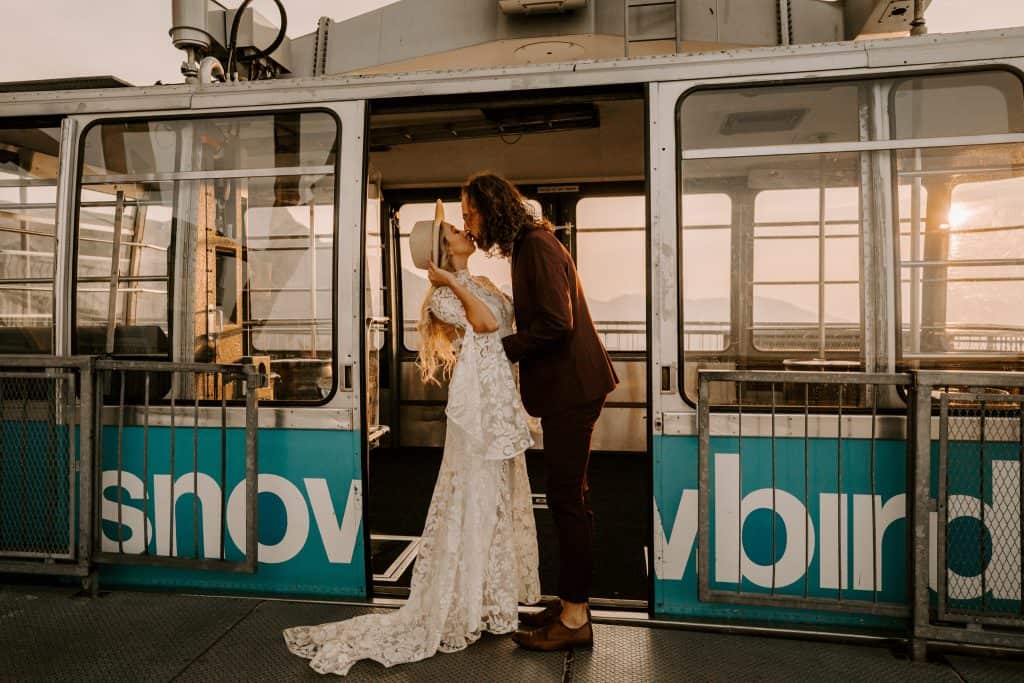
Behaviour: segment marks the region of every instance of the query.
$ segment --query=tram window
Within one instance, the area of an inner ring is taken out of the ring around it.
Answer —
[[[861,225],[859,187],[847,185],[859,174],[858,155],[807,155],[766,160],[782,177],[792,174],[780,184],[796,186],[759,191],[754,202],[751,342],[755,350],[811,353],[815,359],[831,359],[835,353],[859,353],[861,345],[860,258]],[[805,187],[812,182],[819,187]]]
[[[893,88],[892,127],[894,139],[950,137],[1024,132],[1024,90],[1020,79],[1008,71],[990,71],[926,76],[899,81]]]
[[[732,201],[728,194],[687,192],[682,197],[682,280],[683,294],[682,331],[684,352],[714,352],[726,350],[731,344],[730,314],[732,302],[731,280],[732,270]]]
[[[383,273],[384,251],[381,233],[381,203],[378,190],[373,190],[373,196],[368,198],[365,209],[367,231],[366,236],[366,269],[367,283],[366,312],[368,316],[381,317],[386,315],[384,299],[384,286]]]
[[[85,133],[77,248],[76,351],[209,362],[234,363],[249,358],[270,363],[272,400],[322,402],[334,387],[334,326],[335,198],[334,185],[338,132],[336,120],[329,114],[288,112],[279,114],[169,120],[99,122]]]
[[[424,298],[429,288],[426,272],[418,269],[413,265],[409,244],[409,238],[413,225],[418,221],[434,219],[435,202],[404,203],[399,210],[399,261],[401,268],[401,284],[404,333],[404,345],[407,350],[415,351],[419,349],[418,323]],[[507,259],[487,256],[479,250],[470,257],[469,269],[474,275],[487,277],[504,292],[511,295],[511,276],[510,265]],[[460,202],[444,202],[445,219],[460,230],[463,226]],[[536,214],[540,215],[540,204],[533,200],[527,200]]]
[[[167,289],[174,193],[172,183],[153,183],[149,187],[117,188],[113,186],[82,190],[80,199],[76,285],[77,353],[106,353],[107,320],[112,315],[116,325],[120,324],[121,347],[115,349],[135,355],[166,354],[169,348],[159,343],[169,335]],[[117,289],[113,312],[109,306],[113,267],[111,263],[118,220]]]
[[[810,369],[825,366],[856,369],[862,360],[860,249],[862,226],[860,175],[862,158],[856,152],[689,160],[683,166],[685,191],[682,196],[682,341],[685,358],[683,388],[690,399],[696,398],[696,375],[699,368],[769,369]]]
[[[645,198],[641,196],[585,197],[576,204],[576,252],[577,268],[595,326],[609,351],[638,352],[646,349],[646,261],[645,251],[646,217]]]
[[[53,351],[54,299],[53,285],[56,256],[56,193],[60,131],[59,124],[20,126],[0,122],[0,353],[20,354],[24,353],[49,354]]]
[[[821,83],[817,84],[755,87],[700,91],[690,94],[683,100],[680,117],[683,146],[689,150],[799,144],[823,142],[854,142],[860,139],[858,113],[863,85],[855,83]]]
[[[902,357],[922,367],[974,366],[992,369],[1011,368],[1024,356],[1024,308],[1018,304],[1024,287],[1024,171],[1021,166],[1024,144],[995,145],[898,151],[896,158],[898,176],[901,274]]]

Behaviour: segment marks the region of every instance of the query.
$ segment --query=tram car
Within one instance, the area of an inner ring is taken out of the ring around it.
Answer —
[[[405,597],[444,443],[446,387],[423,384],[415,366],[419,309],[429,283],[410,261],[409,232],[442,199],[449,221],[461,226],[460,182],[487,168],[512,179],[574,257],[594,320],[621,378],[594,432],[590,485],[596,518],[594,605],[629,617],[888,633],[975,622],[964,638],[1021,627],[1021,373],[1024,362],[1024,29],[933,36],[922,32],[926,2],[520,0],[405,0],[291,40],[245,3],[236,11],[205,0],[173,0],[172,41],[185,52],[185,84],[130,87],[111,78],[0,85],[0,572],[67,573],[92,584],[347,600]],[[554,593],[554,539],[538,453],[528,453],[545,593]],[[477,252],[469,267],[510,292],[509,262]]]

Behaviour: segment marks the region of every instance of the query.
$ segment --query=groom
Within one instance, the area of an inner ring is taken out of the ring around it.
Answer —
[[[547,605],[541,613],[520,616],[521,624],[531,630],[520,630],[513,637],[521,647],[538,650],[559,650],[592,645],[593,637],[588,604],[592,573],[593,517],[589,501],[588,470],[591,435],[607,396],[619,381],[606,351],[594,327],[571,256],[554,235],[550,222],[533,218],[521,194],[509,181],[488,172],[472,176],[462,187],[462,205],[465,229],[482,249],[511,259],[516,333],[502,339],[506,354],[513,363],[519,362],[522,399],[527,412],[542,419],[547,504],[553,516],[559,543],[559,600]]]

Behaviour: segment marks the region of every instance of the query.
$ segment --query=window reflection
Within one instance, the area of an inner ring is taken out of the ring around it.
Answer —
[[[332,391],[335,375],[333,361],[334,165],[337,154],[337,124],[328,114],[291,112],[269,115],[174,120],[101,122],[85,134],[77,248],[76,352],[234,364],[246,360],[270,366],[271,386],[261,392],[261,400],[321,401]],[[195,387],[199,398],[218,398],[220,387]]]
[[[7,126],[0,121],[0,353],[26,353],[47,354],[53,351],[54,299],[53,283],[56,257],[56,191],[60,135],[59,121],[44,126]]]
[[[1016,304],[1024,287],[1024,184],[1024,145],[985,146],[902,151],[897,154],[899,187],[902,333],[903,356],[925,365],[942,366],[942,359],[981,357],[997,368],[1013,361],[1005,355],[1024,353],[1024,309]]]
[[[696,372],[701,368],[758,369],[788,367],[795,369],[860,368],[862,363],[860,241],[863,227],[860,196],[860,154],[844,153],[699,160],[685,161],[682,218],[683,351],[689,357],[683,382],[689,396],[696,397]]]

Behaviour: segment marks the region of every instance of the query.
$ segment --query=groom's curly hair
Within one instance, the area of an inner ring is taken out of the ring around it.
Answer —
[[[472,176],[462,185],[462,192],[471,204],[480,214],[481,228],[477,244],[482,250],[493,256],[510,257],[514,243],[522,231],[534,227],[539,227],[553,231],[553,226],[545,219],[536,217],[531,213],[525,198],[511,182],[493,172],[483,171]]]

